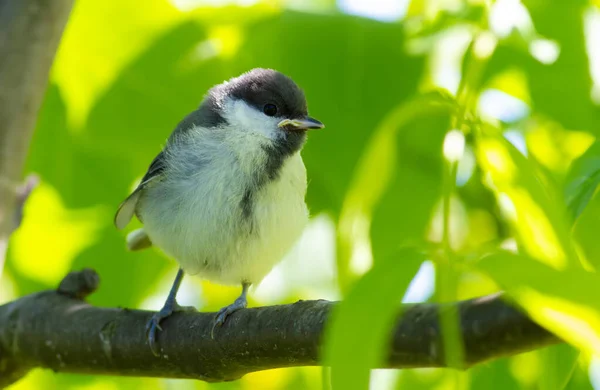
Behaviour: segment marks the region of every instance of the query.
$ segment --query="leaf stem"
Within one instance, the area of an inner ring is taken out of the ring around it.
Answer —
[[[436,295],[439,302],[446,302],[456,300],[459,280],[461,272],[457,266],[457,257],[452,248],[451,225],[452,197],[456,188],[456,181],[458,170],[458,160],[454,161],[445,160],[443,179],[442,224],[443,228],[442,239],[443,254],[437,257],[436,288]],[[464,131],[467,116],[471,112],[476,101],[476,93],[479,80],[487,61],[475,57],[474,48],[479,35],[475,35],[466,51],[465,56],[466,67],[457,92],[457,99],[458,111],[451,121],[451,130]],[[464,347],[460,329],[459,314],[453,307],[446,310],[440,311],[440,319],[445,357],[448,366],[460,368],[464,366]],[[457,376],[457,386],[461,382]]]

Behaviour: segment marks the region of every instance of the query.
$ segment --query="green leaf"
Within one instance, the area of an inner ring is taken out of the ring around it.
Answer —
[[[84,1],[76,2],[70,19],[61,41],[52,72],[52,79],[60,84],[69,107],[69,122],[79,127],[84,124],[87,114],[100,95],[107,90],[124,68],[150,46],[154,40],[167,29],[181,21],[184,15],[167,0],[124,0],[119,2],[118,7],[108,2]],[[107,21],[110,21],[110,28],[107,28]],[[86,71],[76,71],[83,68]]]
[[[470,369],[471,374],[470,389],[476,390],[483,389],[516,389],[520,387],[514,376],[512,375],[509,364],[510,360],[508,359],[499,359],[486,364],[476,366]]]
[[[453,370],[430,368],[428,369],[418,369],[404,370],[400,371],[398,380],[394,389],[397,390],[420,390],[443,389],[453,389],[454,380],[458,372],[451,371]]]
[[[597,109],[589,97],[593,83],[590,75],[588,55],[585,39],[583,14],[588,4],[587,0],[562,1],[558,0],[543,1],[535,0],[524,0],[523,4],[529,9],[535,30],[525,38],[529,41],[516,44],[511,38],[500,41],[486,68],[486,73],[482,80],[482,85],[486,84],[492,77],[508,69],[518,69],[524,72],[527,77],[529,90],[536,114],[551,118],[567,129],[581,129],[597,135],[600,128],[600,121],[597,114]],[[560,52],[555,62],[549,64],[545,64],[532,57],[530,50],[532,46],[531,41],[538,38],[552,40],[558,47]]]
[[[598,230],[600,227],[600,195],[597,191],[575,223],[573,230],[573,236],[577,242],[581,254],[585,259],[588,265],[593,266],[596,270],[600,269],[600,242],[598,239]]]
[[[403,249],[384,261],[380,262],[360,280],[354,286],[344,301],[335,308],[326,333],[325,360],[332,368],[331,377],[333,389],[367,389],[369,381],[369,370],[383,361],[387,355],[390,333],[398,317],[399,304],[410,282],[425,259],[424,255],[412,249]]]
[[[543,371],[540,380],[540,390],[561,390],[565,388],[569,382],[578,363],[580,351],[572,346],[567,344],[548,347],[540,351],[542,359],[542,367]]]
[[[597,134],[600,123],[598,119],[597,110],[590,98],[590,92],[593,84],[589,70],[588,52],[586,48],[583,13],[590,2],[586,0],[573,0],[569,1],[551,0],[542,2],[535,0],[525,0],[523,5],[527,6],[536,30],[540,36],[555,41],[561,50],[556,62],[549,64],[544,64],[532,59],[524,64],[530,83],[531,94],[537,110],[560,122],[565,128],[578,129],[585,129]]]
[[[574,221],[580,216],[594,195],[600,182],[600,143],[595,141],[580,158],[573,162],[566,180],[565,195],[569,210]]]
[[[600,265],[600,244],[597,233],[600,226],[600,196],[597,188],[600,183],[600,142],[595,142],[580,158],[574,161],[567,177],[565,193],[574,222],[574,226],[572,232],[587,263],[598,269]]]
[[[485,257],[477,264],[477,268],[486,273],[492,278],[537,322],[558,336],[585,352],[592,354],[600,353],[600,293],[598,289],[600,278],[597,273],[592,273],[579,269],[566,269],[560,271],[524,255],[501,252]]]
[[[491,180],[488,184],[496,196],[505,218],[510,225],[521,248],[534,258],[558,268],[570,266],[579,266],[578,259],[570,235],[569,225],[563,200],[559,192],[548,178],[544,176],[532,160],[527,158],[493,129],[483,128],[489,133],[478,135],[476,142],[477,159],[485,176]]]
[[[584,359],[580,359],[580,360],[576,366],[570,380],[565,387],[566,390],[594,390],[594,387],[591,383],[590,379],[589,366],[589,362]]]
[[[456,109],[456,104],[452,97],[438,90],[420,97],[415,98],[414,103],[420,107],[410,114],[405,123],[400,123],[395,138],[391,140],[391,146],[395,152],[392,159],[388,161],[392,173],[387,184],[386,191],[381,193],[379,201],[373,208],[371,227],[371,236],[374,259],[385,257],[399,246],[406,245],[417,245],[427,242],[427,230],[430,224],[434,208],[441,198],[443,175],[442,145],[446,133],[450,125],[450,117]],[[376,181],[384,167],[373,167],[370,171],[372,181]],[[362,188],[363,193],[369,193],[369,188]]]
[[[350,283],[349,261],[356,246],[360,243],[369,240],[369,222],[373,220],[374,253],[377,257],[386,256],[392,251],[415,238],[421,239],[430,215],[430,209],[438,199],[441,173],[441,162],[438,157],[447,124],[445,120],[455,108],[455,102],[452,96],[443,91],[433,91],[416,97],[392,110],[376,128],[372,138],[365,148],[357,165],[344,201],[339,221],[338,240],[338,275],[344,290]],[[412,191],[400,191],[397,186],[408,186]],[[426,166],[421,162],[425,159],[431,160]],[[429,129],[422,132],[421,127]],[[365,229],[356,229],[363,225]]]

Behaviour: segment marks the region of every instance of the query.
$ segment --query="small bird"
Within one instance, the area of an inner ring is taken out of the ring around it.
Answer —
[[[324,128],[322,123],[308,116],[305,95],[292,79],[272,69],[254,69],[211,88],[198,108],[182,120],[171,134],[161,152],[155,157],[139,185],[119,207],[114,219],[117,229],[125,228],[135,214],[144,226],[126,236],[129,250],[140,250],[154,245],[179,263],[180,268],[162,309],[153,315],[146,327],[148,343],[153,353],[158,356],[156,344],[157,330],[162,330],[160,323],[174,312],[189,309],[179,306],[175,298],[184,274],[196,275],[221,284],[238,284],[242,286],[241,295],[231,304],[221,309],[215,317],[215,326],[221,326],[232,313],[247,306],[247,293],[250,286],[259,283],[299,238],[308,220],[308,212],[305,200],[307,185],[306,171],[300,153],[306,139],[306,130]]]

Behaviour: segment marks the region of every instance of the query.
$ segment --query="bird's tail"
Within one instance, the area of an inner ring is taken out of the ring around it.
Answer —
[[[127,248],[131,251],[135,251],[145,249],[152,246],[152,242],[142,227],[133,231],[128,234],[126,240]]]

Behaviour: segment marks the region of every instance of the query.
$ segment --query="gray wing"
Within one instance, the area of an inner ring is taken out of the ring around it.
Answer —
[[[142,192],[145,187],[154,180],[161,177],[166,167],[164,153],[162,150],[154,159],[140,183],[136,188],[120,205],[115,215],[114,222],[117,229],[123,229],[128,224],[135,214],[137,203]]]
[[[169,138],[167,145],[178,142],[178,138],[195,126],[200,126],[208,128],[216,128],[227,122],[219,113],[219,109],[214,96],[208,95],[198,109],[187,115],[178,125]],[[147,172],[142,179],[138,186],[131,194],[119,207],[115,216],[114,222],[116,227],[120,229],[124,228],[130,221],[135,214],[137,203],[141,195],[142,191],[147,185],[161,176],[166,166],[164,151],[161,151],[152,162]]]

